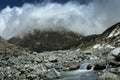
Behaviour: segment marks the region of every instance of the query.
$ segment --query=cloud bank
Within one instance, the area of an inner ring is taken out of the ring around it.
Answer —
[[[120,0],[93,0],[93,1],[86,5],[84,4],[81,5],[76,2],[69,2],[64,4],[56,3],[49,3],[51,2],[44,4],[25,4],[21,7],[15,7],[11,8],[8,6],[0,12],[0,35],[4,37],[6,39],[8,39],[14,36],[22,36],[26,33],[31,32],[35,29],[40,30],[57,30],[63,27],[64,28],[84,35],[97,34],[101,33],[110,26],[120,21],[120,4],[119,6]]]

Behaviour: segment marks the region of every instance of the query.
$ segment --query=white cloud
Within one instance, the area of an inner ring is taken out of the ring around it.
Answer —
[[[10,8],[9,6],[4,9],[0,12],[0,33],[4,38],[8,39],[14,36],[18,36],[19,35],[21,36],[30,31],[33,31],[34,29],[43,30],[47,30],[51,29],[55,30],[58,28],[63,27],[69,30],[71,30],[78,33],[86,35],[94,34],[103,32],[104,30],[114,23],[115,23],[120,20],[119,16],[120,12],[119,9],[115,10],[114,8],[120,8],[118,3],[116,6],[117,1],[118,2],[120,2],[119,0],[113,0],[115,1],[110,0],[104,4],[105,0],[101,0],[101,2],[97,1],[99,0],[94,0],[94,1],[90,3],[87,5],[82,5],[75,3],[69,2],[65,4],[55,3],[47,3],[46,5],[38,4],[25,4],[21,7],[16,7]]]

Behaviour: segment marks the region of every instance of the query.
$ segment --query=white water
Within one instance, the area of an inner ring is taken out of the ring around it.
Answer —
[[[86,60],[80,63],[80,67],[81,66],[79,70],[70,71],[62,72],[61,73],[62,79],[58,79],[61,80],[96,80],[97,78],[97,72],[92,69],[94,68],[92,68],[89,70],[87,70],[87,66],[91,63],[96,61],[97,60],[99,59],[92,59],[90,60]]]
[[[97,78],[97,72],[93,70],[80,70],[79,68],[79,70],[67,72],[63,72],[61,73],[63,77],[62,79],[58,79],[61,80],[74,80],[72,79],[77,80],[96,80]]]

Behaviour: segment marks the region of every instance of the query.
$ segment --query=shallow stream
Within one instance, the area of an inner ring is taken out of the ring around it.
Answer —
[[[98,76],[98,75],[97,71],[94,71],[93,68],[89,70],[87,70],[87,66],[91,63],[97,61],[95,60],[100,60],[98,59],[89,59],[91,60],[86,60],[80,63],[80,67],[81,65],[80,69],[72,71],[62,71],[61,74],[61,79],[56,79],[59,80],[97,80]]]

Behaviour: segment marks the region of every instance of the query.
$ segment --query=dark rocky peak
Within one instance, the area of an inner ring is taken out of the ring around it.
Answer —
[[[24,48],[28,48],[29,50],[38,52],[47,51],[61,50],[70,49],[70,48],[75,46],[78,42],[82,36],[83,35],[78,35],[78,34],[73,32],[64,30],[56,31],[50,30],[52,31],[44,31],[34,30],[34,32],[33,33],[29,33],[25,35],[24,36],[23,38],[15,37],[14,37],[7,41],[9,41],[9,42],[18,46],[20,46]]]

